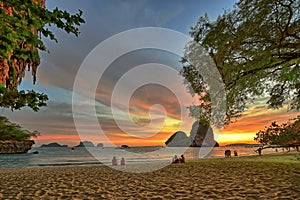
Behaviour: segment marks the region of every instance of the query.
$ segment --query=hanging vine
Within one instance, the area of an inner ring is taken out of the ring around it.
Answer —
[[[34,111],[38,111],[40,106],[46,106],[46,102],[48,99],[47,95],[38,93],[34,91],[18,91],[18,87],[26,73],[26,69],[30,72],[33,78],[33,83],[35,85],[37,69],[40,64],[40,60],[39,51],[46,51],[47,49],[42,40],[42,36],[51,40],[57,41],[54,34],[46,26],[55,26],[59,29],[61,29],[68,33],[72,33],[78,36],[79,32],[78,26],[84,22],[81,9],[78,13],[73,15],[67,12],[56,8],[52,11],[48,10],[45,6],[45,0],[18,0],[0,1],[0,85],[0,106],[13,109],[20,109],[25,106],[31,107]]]

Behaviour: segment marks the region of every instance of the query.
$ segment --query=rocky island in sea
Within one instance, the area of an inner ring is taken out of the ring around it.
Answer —
[[[84,141],[82,142],[81,142],[76,146],[73,147],[95,147],[93,143],[89,141]]]
[[[185,132],[179,131],[173,134],[165,143],[167,146],[172,147],[213,147],[217,147],[220,145],[214,140],[214,136],[212,128],[208,125],[200,122],[199,121],[195,121],[190,132],[190,137],[187,136]]]
[[[62,145],[58,143],[54,142],[52,143],[47,144],[43,144],[39,147],[43,147],[41,148],[46,147],[68,147],[68,145]]]
[[[21,126],[17,125],[19,124],[12,123],[5,117],[0,115],[0,154],[8,154],[23,153],[27,153],[35,143],[32,139],[31,141],[30,138],[35,136],[39,133],[37,131],[31,132],[26,130],[22,130]]]
[[[186,133],[182,131],[178,131],[176,132],[169,138],[168,139],[165,143],[167,146],[172,147],[186,147],[190,146],[190,139],[186,134]]]
[[[100,148],[104,148],[104,144],[102,143],[100,143],[96,145],[98,146],[96,147]]]

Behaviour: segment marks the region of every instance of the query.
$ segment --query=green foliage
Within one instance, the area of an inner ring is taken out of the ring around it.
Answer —
[[[32,137],[36,137],[39,133],[36,131],[31,132],[26,130],[22,130],[20,126],[17,124],[11,123],[6,117],[2,116],[0,116],[0,140],[29,140],[31,136]]]
[[[43,42],[41,37],[36,33],[41,33],[45,37],[57,42],[55,35],[46,27],[54,26],[68,33],[72,33],[78,36],[79,32],[78,26],[85,21],[81,17],[83,12],[79,9],[79,13],[72,15],[66,11],[61,10],[56,7],[53,11],[51,11],[45,8],[39,3],[35,3],[31,0],[26,0],[22,1],[16,0],[12,0],[8,1],[0,1],[0,3],[5,3],[7,7],[12,7],[12,16],[8,15],[4,9],[0,7],[0,28],[1,32],[0,39],[1,43],[0,60],[9,59],[7,53],[14,55],[17,58],[27,58],[33,62],[39,62],[39,56],[34,49],[45,51],[46,47]],[[24,43],[24,41],[29,49],[25,49],[20,43]]]
[[[46,95],[42,93],[37,93],[33,90],[25,92],[26,91],[15,91],[17,90],[10,91],[0,85],[0,107],[10,108],[13,110],[18,109],[18,110],[22,108],[23,107],[27,106],[34,110],[36,113],[39,109],[39,108],[47,105],[46,102],[48,99],[47,95]]]
[[[296,0],[242,0],[237,3],[232,11],[227,11],[222,15],[218,17],[216,21],[210,21],[207,15],[201,16],[195,26],[191,29],[190,33],[194,40],[207,51],[208,56],[212,59],[220,75],[225,86],[227,106],[226,117],[226,123],[230,123],[242,113],[247,108],[247,104],[252,102],[256,99],[262,97],[268,97],[267,103],[270,108],[277,109],[288,103],[290,109],[300,109],[300,8],[300,1]],[[184,67],[182,71],[182,74],[195,92],[199,94],[205,90],[205,84],[199,84],[204,77],[194,72],[203,64],[201,62],[195,63],[188,60],[183,60]],[[209,102],[212,100],[202,95],[199,100]]]
[[[300,116],[298,116],[298,117],[292,120],[288,123],[286,123],[279,125],[275,122],[273,122],[270,126],[265,128],[265,130],[260,130],[257,134],[256,132],[256,137],[253,139],[262,144],[276,145],[289,146],[300,146]]]
[[[46,106],[46,100],[49,98],[44,94],[37,93],[33,91],[18,91],[17,88],[24,76],[26,67],[32,70],[33,82],[34,84],[36,80],[36,74],[37,68],[40,63],[40,57],[38,51],[48,51],[42,40],[42,36],[56,42],[58,42],[53,32],[48,28],[53,26],[66,32],[79,36],[79,31],[78,26],[84,22],[81,10],[73,15],[57,8],[51,11],[44,7],[45,0],[22,0],[11,0],[7,1],[0,0],[0,64],[7,61],[9,67],[9,71],[7,75],[0,67],[0,77],[8,77],[4,83],[7,90],[6,91],[0,83],[0,107],[9,107],[12,109],[19,109],[24,106],[28,106],[36,111],[42,106]]]

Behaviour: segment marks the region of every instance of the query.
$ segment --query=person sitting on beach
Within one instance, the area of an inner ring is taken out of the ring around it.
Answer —
[[[175,155],[172,160],[172,163],[179,163],[179,159],[178,159],[177,155]]]
[[[181,155],[180,159],[179,157],[179,162],[181,163],[185,163],[185,159],[184,155]]]
[[[231,158],[231,150],[225,150],[225,158]]]
[[[235,149],[234,152],[234,156],[238,156],[238,153]]]
[[[121,160],[121,165],[125,165],[125,160],[123,156]]]
[[[113,166],[117,166],[118,165],[116,157],[114,156],[112,160],[112,164]]]
[[[260,156],[261,156],[262,150],[262,148],[258,148],[257,151],[259,155]]]

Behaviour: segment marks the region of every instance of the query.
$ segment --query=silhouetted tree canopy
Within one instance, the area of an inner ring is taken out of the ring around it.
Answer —
[[[297,117],[299,118],[296,118],[286,123],[279,125],[275,122],[271,122],[273,123],[268,127],[267,126],[264,130],[260,130],[257,134],[256,132],[256,137],[253,139],[262,144],[273,145],[279,145],[288,147],[295,146],[300,146],[300,116]]]
[[[281,107],[286,104],[292,109],[296,110],[300,109],[300,11],[300,0],[240,0],[235,6],[233,10],[225,12],[214,21],[210,21],[207,15],[201,16],[195,26],[191,28],[190,34],[196,42],[206,50],[207,54],[213,61],[220,75],[225,86],[226,102],[226,124],[230,123],[237,117],[247,108],[247,104],[258,98],[267,97],[266,101],[270,109],[276,109]],[[191,90],[198,94],[207,92],[207,85],[203,83],[203,77],[199,69],[200,63],[192,63],[188,60],[184,58],[182,62],[184,66],[181,72]],[[200,107],[207,106],[214,96],[200,95],[200,102],[207,102]],[[190,107],[192,116],[199,118],[204,118],[192,112],[199,111],[198,104]],[[210,118],[206,116],[205,119]]]

